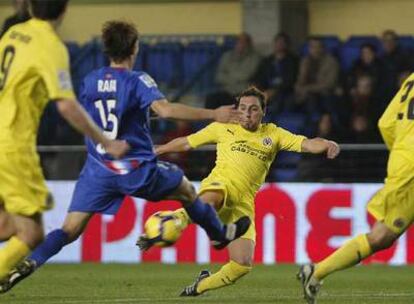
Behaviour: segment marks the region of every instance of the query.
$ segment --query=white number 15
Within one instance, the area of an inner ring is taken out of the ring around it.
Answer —
[[[110,139],[114,139],[117,137],[119,124],[118,125],[118,120],[117,116],[111,111],[116,108],[116,100],[114,99],[110,99],[106,100],[106,109],[108,114],[106,115],[104,102],[102,100],[98,100],[94,103],[96,108],[98,109],[100,117],[104,131],[104,134],[108,136]],[[102,154],[106,153],[105,149],[103,148],[101,144],[97,144],[97,151]],[[108,123],[111,122],[112,126],[111,130],[108,130]]]

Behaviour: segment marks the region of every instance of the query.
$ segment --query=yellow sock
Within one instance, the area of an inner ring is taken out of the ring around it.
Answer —
[[[191,220],[184,208],[181,208],[174,211],[174,215],[181,220],[181,228],[182,230],[186,228],[191,222]]]
[[[217,272],[207,278],[202,280],[199,284],[197,288],[197,293],[202,293],[208,290],[216,289],[222,287],[234,284],[238,279],[250,272],[252,267],[239,264],[233,261],[226,264]]]
[[[16,237],[13,236],[5,245],[4,247],[0,249],[0,280],[4,278],[18,263],[30,253],[30,249],[28,245]]]
[[[355,265],[359,263],[359,262],[372,254],[372,251],[367,238],[366,234],[362,234],[345,243],[345,244],[328,257],[316,265],[314,276],[316,279],[321,280],[330,274],[338,270],[341,270]]]

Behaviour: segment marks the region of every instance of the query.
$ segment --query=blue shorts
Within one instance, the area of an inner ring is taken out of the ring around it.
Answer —
[[[139,167],[124,175],[119,175],[110,171],[97,161],[88,157],[75,187],[71,203],[68,212],[75,212],[73,211],[92,213],[115,214],[120,207],[126,195],[138,197],[151,201],[158,201],[163,199],[174,192],[180,185],[184,175],[182,170],[175,165],[170,163],[153,161],[141,163]]]

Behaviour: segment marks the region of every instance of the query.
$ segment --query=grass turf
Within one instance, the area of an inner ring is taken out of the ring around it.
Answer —
[[[80,264],[78,265],[47,265],[20,284],[8,293],[0,296],[0,303],[42,304],[61,303],[73,304],[100,303],[126,303],[233,303],[303,303],[300,285],[295,279],[297,266],[288,265],[268,266],[255,266],[252,272],[233,286],[209,292],[197,298],[181,298],[177,296],[182,288],[192,282],[200,269],[207,266],[186,264],[179,265],[143,264],[130,265],[116,264]],[[325,282],[318,303],[370,303],[414,303],[413,276],[414,267],[392,267],[375,265],[359,267],[335,274]],[[215,271],[219,269],[219,265],[212,265],[211,270]]]

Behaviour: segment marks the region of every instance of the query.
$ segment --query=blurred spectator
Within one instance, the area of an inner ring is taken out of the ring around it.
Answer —
[[[405,71],[412,71],[412,62],[410,56],[407,51],[402,49],[398,42],[398,36],[394,31],[390,30],[385,30],[382,36],[382,42],[384,53],[381,58],[384,65],[384,74],[383,95],[386,103],[388,103],[391,99],[398,89],[398,84],[399,74]]]
[[[290,37],[284,33],[279,33],[274,37],[273,52],[274,53],[261,60],[257,71],[254,77],[254,83],[261,89],[265,91],[268,97],[268,110],[276,112],[280,112],[284,110],[292,110],[292,96],[294,92],[294,86],[297,78],[299,62],[298,57],[290,50]]]
[[[359,59],[354,63],[348,78],[348,84],[351,89],[355,88],[358,78],[364,75],[369,75],[372,81],[373,88],[374,90],[381,85],[381,78],[383,74],[383,66],[382,62],[378,58],[376,49],[374,45],[367,43],[361,46]]]
[[[326,52],[323,44],[321,40],[314,38],[309,38],[309,54],[301,60],[298,79],[295,88],[296,97],[296,102],[302,104],[305,110],[311,118],[320,116],[318,120],[318,130],[317,132],[319,136],[330,136],[332,129],[332,119],[335,119],[334,91],[337,85],[339,76],[339,66],[337,61],[333,56]]]
[[[16,24],[24,22],[30,19],[31,18],[28,9],[28,1],[26,0],[13,0],[13,5],[15,12],[15,14],[7,18],[4,23],[0,35],[0,37],[12,26]]]
[[[351,142],[372,142],[375,138],[377,133],[376,130],[376,123],[380,115],[378,108],[378,100],[374,93],[374,79],[367,75],[357,77],[355,89],[351,94],[351,103],[350,130]]]
[[[248,86],[253,75],[256,70],[260,60],[260,55],[254,50],[251,37],[246,33],[242,33],[238,38],[235,48],[223,54],[219,64],[216,76],[216,81],[219,86],[219,91],[208,96],[206,100],[206,107],[213,109],[223,105],[234,104],[234,96],[235,96]]]

